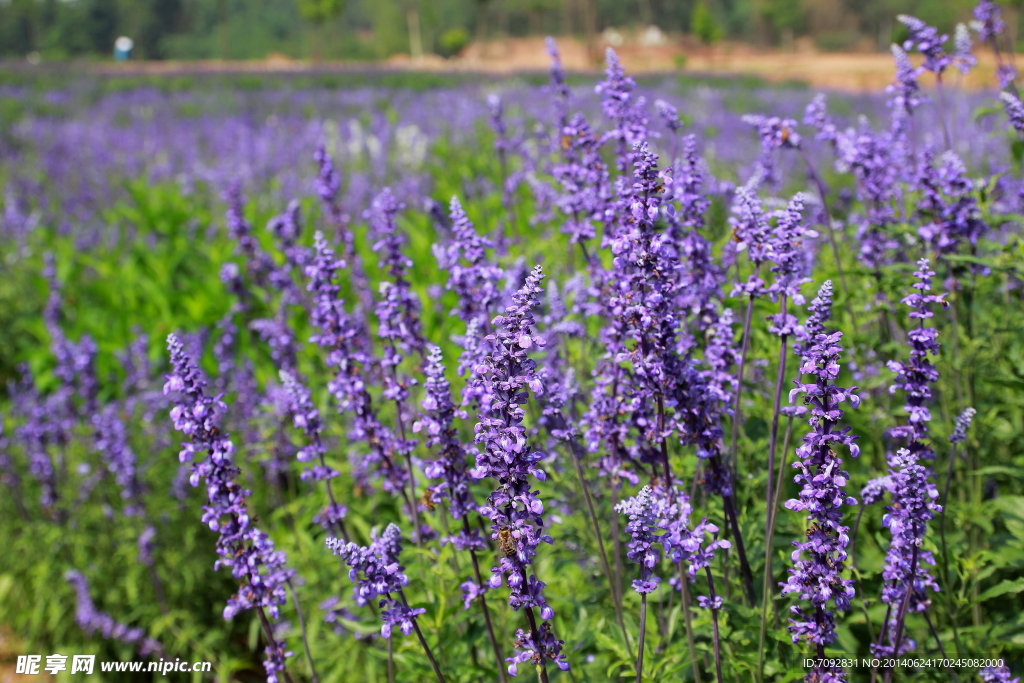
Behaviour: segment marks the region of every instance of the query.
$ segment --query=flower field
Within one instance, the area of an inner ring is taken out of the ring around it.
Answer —
[[[184,680],[311,682],[476,681],[1017,681],[1024,670],[1024,250],[1024,116],[997,6],[984,0],[951,39],[909,16],[887,91],[849,96],[739,81],[633,80],[610,49],[603,77],[565,74],[553,40],[546,79],[453,79],[417,88],[376,78],[286,83],[245,79],[0,81],[0,415],[0,627],[24,653],[83,653],[109,660],[209,660],[213,674],[173,674]],[[980,50],[995,51],[999,82],[978,93],[956,87]]]

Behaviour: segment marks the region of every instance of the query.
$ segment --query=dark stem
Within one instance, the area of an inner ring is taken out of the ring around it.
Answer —
[[[638,644],[636,670],[636,683],[642,683],[643,662],[646,630],[647,602],[647,594],[642,592],[641,597],[640,622],[639,627]]]
[[[717,609],[713,607],[711,609],[713,632],[713,641],[715,662],[717,678],[718,683],[724,683],[724,679],[722,675],[719,626]],[[705,570],[708,583],[710,599],[713,605],[716,600],[716,596],[710,566],[706,566]]]
[[[892,639],[893,645],[893,656],[898,657],[902,640],[906,617],[909,606],[910,599],[914,589],[918,557],[918,546],[915,544],[912,550],[911,562],[907,582],[906,593],[900,607],[897,617],[894,636]],[[885,679],[887,683],[891,677],[891,668],[886,674]],[[916,521],[915,523],[915,536],[916,534]]]
[[[788,420],[784,443],[782,459],[778,471],[778,476],[773,496],[769,494],[768,503],[768,527],[766,535],[766,555],[763,588],[761,618],[759,639],[758,680],[763,680],[763,666],[766,647],[767,613],[769,603],[775,608],[774,595],[772,584],[773,574],[771,570],[771,558],[773,551],[773,541],[776,519],[776,514],[782,488],[783,476],[787,462],[789,449],[789,441],[793,419],[791,415]],[[774,608],[774,622],[775,628],[779,628],[778,610]],[[780,398],[777,393],[776,400]]]
[[[387,665],[388,683],[395,683],[393,650],[394,650],[392,638],[388,638],[388,656]]]
[[[731,451],[729,464],[734,476],[737,470],[739,428],[741,421],[741,401],[743,377],[749,343],[750,332],[754,301],[753,294],[749,298],[744,321],[743,338],[742,336],[740,360],[737,371],[737,386],[734,400],[731,433]],[[755,278],[759,272],[760,264],[756,264],[754,274]]]
[[[540,644],[539,631],[532,606],[527,606],[525,609],[531,631],[531,635],[534,643]],[[539,680],[543,683],[549,683],[545,660],[542,652],[541,654],[540,661],[537,665]]]
[[[740,562],[740,566],[743,582],[748,600],[751,607],[756,604],[756,600],[753,585],[753,579],[739,526],[735,505],[733,501],[734,489],[730,482],[730,492],[722,494],[724,510],[730,527],[735,537],[735,545]],[[709,460],[713,469],[717,470],[719,478],[727,476],[727,472],[723,472],[724,466],[720,456],[716,455]]]
[[[485,595],[481,594],[479,597],[481,608],[485,621],[486,627],[498,668],[499,673],[502,683],[508,683],[506,669],[495,634],[488,607],[486,601]],[[479,566],[479,562],[475,550],[470,549],[470,552],[475,578],[478,585],[484,586]],[[470,526],[467,518],[463,517],[464,532],[468,535],[470,534]]]
[[[445,683],[445,680],[435,659],[431,649],[428,644],[418,624],[418,620],[414,617],[411,619],[414,630],[423,648],[436,676],[438,683]],[[408,603],[403,590],[399,589],[398,594],[401,601],[404,606],[408,607]]]
[[[290,591],[300,624],[302,639],[313,683],[318,683],[319,679],[316,672],[313,659],[308,641],[306,624],[296,592],[291,577],[286,582]]]
[[[569,444],[578,481],[584,496],[597,545],[601,564],[607,578],[613,576],[608,562],[600,524],[597,518],[591,494],[584,477],[581,461],[579,446],[574,437],[570,434],[567,438]],[[612,595],[618,623],[623,635],[628,652],[630,648],[630,640],[624,622],[622,601],[620,596],[613,586]],[[568,429],[564,415],[559,410],[556,415],[560,421],[560,429],[568,434]]]
[[[682,610],[684,617],[684,623],[688,648],[691,660],[691,666],[694,678],[694,683],[701,683],[700,670],[696,652],[693,632],[692,617],[690,610],[691,602],[688,587],[688,574],[685,566],[685,562],[680,562],[678,566],[679,568],[679,576],[682,599]]]
[[[954,463],[957,450],[957,444],[953,443],[951,447],[942,497],[942,509],[940,513],[940,535],[942,551],[943,569],[943,577],[945,581],[950,581],[948,556],[945,532],[945,526],[946,510],[948,506],[948,497],[951,479],[953,475]]]
[[[257,606],[256,609],[264,634],[268,642],[268,646],[276,650],[281,649],[273,634],[272,627],[266,615],[262,606]],[[287,683],[294,683],[292,678],[286,667],[283,670],[284,677]]]

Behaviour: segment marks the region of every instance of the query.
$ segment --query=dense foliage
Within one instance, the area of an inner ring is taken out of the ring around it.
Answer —
[[[0,437],[0,623],[25,651],[96,652],[109,658],[207,659],[221,676],[279,681],[488,680],[537,675],[542,680],[1016,680],[1024,648],[1024,461],[1020,171],[1024,113],[1007,63],[1000,95],[969,96],[949,87],[951,70],[973,64],[965,34],[951,41],[910,16],[907,42],[893,48],[897,77],[883,98],[828,98],[790,91],[641,90],[611,53],[596,92],[568,87],[553,44],[549,87],[428,91],[272,92],[201,95],[135,90],[83,103],[81,93],[8,88],[25,106],[3,137],[2,365],[8,381]],[[884,656],[1002,658],[1003,666],[805,666],[806,657]],[[1003,29],[996,6],[984,0],[974,32],[985,43]]]

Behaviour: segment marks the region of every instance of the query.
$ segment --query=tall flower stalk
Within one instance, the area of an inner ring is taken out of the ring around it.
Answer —
[[[476,370],[493,400],[480,415],[475,438],[483,447],[476,460],[475,477],[494,479],[498,485],[479,511],[491,521],[492,538],[496,540],[503,555],[498,566],[491,569],[490,588],[498,588],[506,581],[510,591],[509,603],[515,611],[523,610],[528,618],[529,631],[518,630],[515,642],[517,653],[509,659],[509,674],[516,676],[520,664],[531,660],[537,665],[542,683],[547,683],[547,661],[551,661],[564,671],[570,667],[561,651],[563,641],[557,640],[547,623],[555,616],[543,595],[544,584],[529,572],[540,542],[554,542],[544,531],[543,503],[532,486],[531,477],[543,482],[547,475],[537,466],[544,454],[530,449],[524,424],[524,408],[531,390],[537,394],[544,389],[536,371],[536,362],[529,357],[529,349],[544,346],[544,340],[533,333],[534,321],[533,309],[537,306],[544,273],[538,265],[513,297],[513,304],[493,320],[495,332],[487,337],[492,347]],[[538,625],[536,609],[544,623]]]
[[[640,576],[632,582],[634,590],[641,596],[641,605],[636,666],[636,683],[641,683],[643,667],[647,614],[647,596],[657,588],[661,580],[653,571],[661,558],[661,551],[657,546],[657,517],[654,498],[650,486],[644,486],[636,497],[621,502],[616,506],[615,510],[630,517],[626,529],[631,538],[628,544],[627,557],[640,565]]]
[[[928,357],[939,352],[938,330],[925,324],[935,315],[930,309],[932,303],[946,305],[943,294],[931,294],[931,281],[935,274],[927,259],[921,259],[914,274],[917,280],[912,286],[915,291],[902,300],[911,308],[910,319],[918,324],[909,331],[910,356],[907,361],[889,361],[888,368],[897,374],[890,393],[902,390],[906,396],[907,423],[889,430],[894,438],[904,440],[906,446],[890,457],[890,476],[882,483],[893,498],[882,524],[889,529],[892,539],[884,562],[882,600],[888,607],[878,641],[872,647],[877,656],[896,656],[915,647],[915,643],[903,637],[906,615],[910,612],[924,612],[931,604],[924,590],[939,588],[924,565],[935,563],[932,553],[921,547],[927,530],[927,524],[941,508],[935,501],[938,497],[934,471],[921,462],[935,459],[929,440],[931,385],[939,379],[939,373]],[[887,636],[889,644],[883,644]]]
[[[455,418],[465,418],[465,412],[456,408],[451,399],[450,384],[446,378],[441,349],[436,346],[428,345],[425,389],[426,395],[421,404],[425,414],[411,427],[413,432],[426,431],[426,445],[436,450],[438,458],[425,464],[424,471],[428,478],[439,482],[425,489],[424,498],[429,507],[447,502],[448,513],[461,524],[461,529],[443,541],[452,544],[456,549],[470,553],[475,580],[468,580],[461,585],[466,610],[475,601],[479,603],[502,681],[507,680],[500,649],[495,633],[485,595],[487,587],[482,577],[477,553],[486,550],[486,544],[470,523],[470,515],[479,509],[470,492],[471,478],[466,466],[466,454],[454,423]]]
[[[266,642],[264,666],[269,683],[277,683],[279,674],[292,683],[284,661],[292,654],[275,636],[270,619],[279,620],[279,606],[287,601],[285,585],[295,571],[286,568],[285,553],[276,550],[270,538],[255,526],[245,500],[251,494],[236,482],[241,471],[233,464],[234,444],[221,429],[220,422],[228,407],[219,399],[205,395],[206,381],[176,336],[172,334],[168,338],[172,372],[164,386],[164,394],[177,393],[177,399],[170,413],[175,428],[190,440],[183,443],[179,458],[183,462],[192,461],[190,481],[194,487],[205,481],[209,505],[204,506],[202,521],[219,534],[215,568],[229,567],[234,577],[241,582],[240,590],[229,599],[223,613],[225,620],[252,608],[258,614]],[[204,459],[194,461],[197,455]]]
[[[378,605],[382,609],[381,618],[384,623],[381,629],[381,635],[390,641],[395,626],[407,636],[415,631],[439,683],[445,683],[445,679],[433,654],[417,622],[417,617],[427,611],[422,608],[411,608],[403,590],[410,583],[400,564],[401,542],[401,533],[396,524],[389,524],[381,536],[372,540],[370,546],[360,546],[352,542],[346,543],[336,538],[327,538],[326,545],[350,567],[349,578],[356,586],[354,597],[357,604],[365,605],[375,598],[380,598]]]
[[[834,613],[828,609],[829,602],[839,611],[848,611],[854,592],[852,580],[842,578],[849,540],[849,528],[842,524],[843,507],[856,505],[856,500],[845,493],[849,475],[840,469],[842,460],[832,446],[847,446],[854,458],[860,453],[849,427],[837,428],[844,411],[839,406],[847,401],[855,408],[860,404],[856,388],[844,389],[835,384],[840,370],[841,333],[818,334],[801,367],[801,373],[815,375],[812,383],[795,382],[790,398],[802,393],[810,414],[811,431],[804,437],[804,443],[796,450],[800,460],[793,464],[799,471],[793,480],[801,486],[799,498],[787,501],[786,508],[805,513],[809,524],[805,541],[794,541],[794,566],[790,568],[788,582],[781,584],[783,596],[795,592],[810,609],[803,605],[794,606],[789,630],[795,644],[803,640],[814,644],[819,662],[825,657],[825,646],[836,640]],[[810,683],[824,680],[845,681],[845,672],[819,663],[805,673],[805,682]]]

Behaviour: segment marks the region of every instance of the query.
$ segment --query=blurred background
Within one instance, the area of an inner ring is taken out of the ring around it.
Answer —
[[[76,59],[112,60],[117,37],[131,38],[131,60],[325,60],[368,61],[409,59],[428,65],[451,67],[462,64],[502,68],[531,68],[544,64],[544,54],[535,55],[530,39],[546,35],[561,36],[567,63],[576,69],[599,65],[602,44],[613,45],[639,68],[677,68],[718,55],[724,57],[753,50],[798,53],[830,52],[864,54],[883,52],[905,30],[894,18],[899,13],[910,13],[951,34],[956,22],[968,20],[972,2],[959,0],[259,0],[0,0],[0,59],[39,61]],[[1016,40],[1020,1],[1002,4],[1012,40]]]

